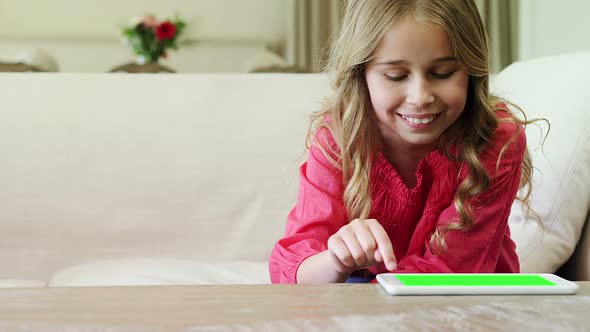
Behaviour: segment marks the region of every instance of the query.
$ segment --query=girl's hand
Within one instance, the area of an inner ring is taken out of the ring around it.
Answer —
[[[392,271],[396,268],[397,264],[391,241],[381,224],[376,219],[356,219],[342,227],[328,239],[328,249],[330,258],[336,269],[339,273],[351,273],[356,270],[370,267],[379,263],[383,262],[388,270]]]

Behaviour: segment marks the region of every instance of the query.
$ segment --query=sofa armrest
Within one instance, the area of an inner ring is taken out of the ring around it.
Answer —
[[[589,213],[586,221],[579,241],[573,254],[570,259],[555,273],[569,280],[578,281],[590,281],[590,213]]]

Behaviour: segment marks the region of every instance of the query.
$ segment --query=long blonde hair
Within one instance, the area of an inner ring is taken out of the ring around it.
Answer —
[[[434,243],[440,249],[445,250],[445,233],[454,230],[467,230],[473,225],[473,210],[469,200],[490,187],[491,181],[479,157],[490,141],[500,121],[509,121],[523,126],[536,120],[527,120],[523,111],[524,121],[511,114],[506,120],[498,120],[495,111],[499,102],[509,103],[489,93],[488,46],[486,32],[474,0],[349,0],[338,34],[334,36],[326,68],[331,77],[333,92],[324,108],[312,116],[307,139],[308,147],[313,144],[319,147],[333,164],[342,170],[345,188],[343,198],[350,220],[357,218],[367,219],[371,210],[370,173],[374,157],[381,147],[381,140],[375,126],[375,120],[364,75],[367,63],[372,59],[385,34],[394,22],[410,15],[420,22],[433,23],[447,32],[454,53],[466,68],[469,75],[468,94],[465,108],[458,120],[445,131],[440,139],[439,150],[451,160],[465,163],[469,171],[467,176],[459,185],[454,202],[460,221],[450,223],[432,234],[430,245],[432,250]],[[523,159],[520,188],[526,187],[524,197],[518,197],[526,211],[530,211],[529,199],[531,190],[532,164],[528,148]],[[314,141],[315,133],[321,126],[329,129],[340,151],[335,151],[325,142]],[[500,158],[510,143],[516,138],[516,133],[501,150]],[[457,146],[457,152],[451,155],[449,146]]]

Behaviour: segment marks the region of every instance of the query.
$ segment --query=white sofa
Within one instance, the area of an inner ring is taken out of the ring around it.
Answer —
[[[295,202],[298,188],[298,167],[305,157],[304,141],[309,113],[318,109],[330,89],[328,79],[322,74],[189,75],[29,74],[4,74],[0,76],[0,89],[5,92],[0,102],[0,151],[3,159],[0,165],[0,287],[199,284],[206,283],[268,283],[267,260],[275,241],[283,234],[286,215]],[[569,259],[577,243],[576,268],[569,273],[579,279],[589,279],[588,235],[578,242],[590,207],[590,149],[589,140],[590,112],[585,104],[590,97],[590,53],[531,61],[511,66],[495,79],[494,91],[502,91],[534,116],[546,116],[553,126],[545,147],[546,160],[538,151],[534,153],[536,166],[544,173],[543,179],[535,178],[534,206],[548,225],[541,236],[534,220],[523,223],[519,208],[514,208],[511,223],[524,271],[553,272]],[[527,131],[531,145],[536,142],[537,130],[531,126]]]

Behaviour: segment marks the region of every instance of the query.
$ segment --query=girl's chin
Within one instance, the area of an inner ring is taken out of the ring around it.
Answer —
[[[416,135],[402,135],[403,140],[412,145],[423,146],[433,145],[435,147],[438,142],[440,137],[438,134],[437,136],[429,135]]]

